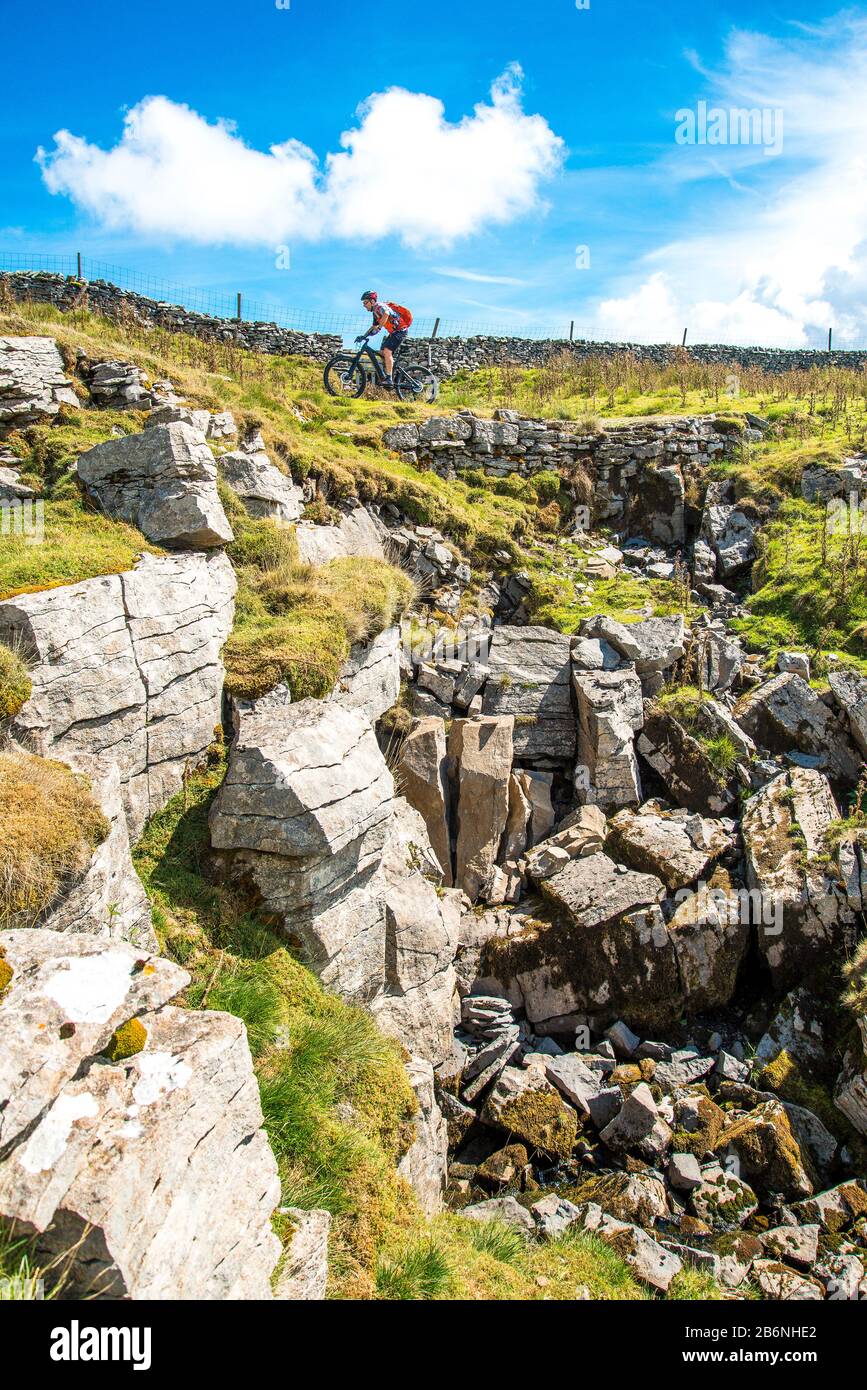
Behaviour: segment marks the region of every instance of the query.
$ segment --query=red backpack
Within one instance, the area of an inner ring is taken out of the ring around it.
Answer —
[[[411,326],[413,319],[412,313],[405,307],[389,301],[388,307],[397,318],[398,322],[395,331],[406,330]]]

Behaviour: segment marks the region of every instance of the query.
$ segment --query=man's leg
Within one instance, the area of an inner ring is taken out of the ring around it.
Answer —
[[[393,365],[394,355],[390,348],[383,346],[382,350],[382,354],[386,376],[390,383],[393,373]]]

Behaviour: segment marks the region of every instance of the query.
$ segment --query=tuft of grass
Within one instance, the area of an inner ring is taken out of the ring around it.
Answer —
[[[30,696],[32,688],[26,665],[18,651],[0,641],[0,720],[11,718],[18,714]]]
[[[227,1012],[242,1019],[246,1028],[249,1045],[254,1058],[260,1056],[275,1043],[284,1014],[284,1001],[278,982],[271,971],[263,970],[261,960],[250,961],[231,957],[219,975],[216,984],[206,994],[206,1005],[208,1009]]]
[[[734,743],[729,735],[723,733],[715,736],[699,738],[701,745],[713,768],[722,776],[726,776],[731,772],[738,760],[738,751]]]
[[[846,987],[842,1002],[845,1008],[857,1019],[863,1018],[867,1013],[867,937],[864,937],[859,943],[850,961],[844,966],[843,973]]]
[[[0,837],[0,927],[34,925],[69,880],[84,870],[96,845],[108,835],[108,822],[93,796],[89,780],[62,764],[18,751],[0,752],[0,824],[4,828]]]
[[[689,733],[694,734],[699,727],[699,711],[702,705],[710,700],[710,696],[695,686],[684,684],[665,690],[658,695],[655,702],[657,707],[669,714],[681,724]]]
[[[34,1301],[38,1299],[57,1297],[56,1293],[44,1287],[47,1272],[39,1263],[34,1251],[35,1242],[33,1236],[19,1231],[9,1222],[0,1220],[0,1301]]]
[[[519,1266],[527,1260],[527,1241],[525,1236],[514,1227],[498,1221],[472,1222],[472,1228],[468,1226],[466,1234],[469,1243],[474,1250],[504,1264]]]
[[[354,642],[376,635],[403,615],[416,595],[413,582],[402,570],[383,560],[364,558],[336,559],[323,566],[308,566],[299,562],[294,528],[278,526],[274,521],[239,516],[239,504],[227,497],[227,509],[237,536],[228,553],[237,567],[238,591],[234,629],[224,650],[227,690],[241,698],[257,698],[282,682],[288,683],[294,698],[321,697],[332,688]]]
[[[452,1285],[452,1272],[448,1258],[441,1248],[430,1236],[411,1245],[397,1258],[379,1260],[376,1269],[376,1295],[378,1299],[427,1301],[448,1295]]]

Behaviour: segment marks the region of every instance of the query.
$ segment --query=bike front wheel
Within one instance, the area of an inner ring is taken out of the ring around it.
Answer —
[[[346,356],[336,356],[327,363],[324,372],[324,386],[331,396],[357,398],[363,394],[367,383],[367,376],[360,363],[355,358]]]
[[[395,373],[395,388],[398,398],[403,401],[413,400],[431,404],[436,401],[439,393],[439,380],[429,367],[415,364],[410,364]]]

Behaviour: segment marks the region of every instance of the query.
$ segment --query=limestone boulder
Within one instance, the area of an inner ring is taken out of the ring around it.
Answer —
[[[734,807],[736,797],[736,785],[728,774],[719,770],[711,760],[700,730],[690,731],[670,712],[661,706],[648,704],[645,708],[644,726],[637,742],[638,751],[661,779],[671,799],[688,810],[713,817],[721,816]]]
[[[427,1215],[432,1216],[441,1211],[448,1163],[448,1127],[436,1097],[434,1073],[431,1063],[419,1058],[412,1058],[406,1067],[418,1104],[418,1110],[415,1119],[416,1138],[398,1165],[398,1170],[414,1190],[420,1206]]]
[[[78,407],[79,401],[65,373],[63,363],[54,338],[33,336],[29,337],[0,337],[0,430],[17,428],[56,417],[62,403]]]
[[[614,858],[641,872],[656,874],[672,892],[707,876],[718,858],[733,847],[735,838],[735,822],[706,818],[682,809],[671,810],[658,802],[648,802],[636,811],[624,809],[613,818],[608,829],[607,850]]]
[[[623,1222],[604,1214],[598,1224],[591,1227],[596,1236],[617,1253],[640,1281],[661,1292],[666,1292],[683,1267],[683,1261],[678,1255],[667,1249],[641,1228],[630,1223]]]
[[[355,643],[339,673],[334,687],[327,697],[329,701],[339,704],[362,715],[369,722],[374,723],[397,702],[400,692],[400,630],[396,625],[368,640]]]
[[[562,1098],[557,1089],[548,1082],[540,1068],[533,1067],[524,1069],[507,1066],[500,1074],[486,1101],[481,1117],[484,1124],[500,1129],[522,1141],[531,1149],[563,1159],[570,1157],[577,1135],[577,1114]]]
[[[61,896],[38,921],[38,927],[58,932],[87,933],[107,939],[125,941],[139,949],[152,953],[159,948],[153,927],[150,903],[132,863],[128,830],[124,812],[119,771],[116,764],[111,764],[103,774],[92,780],[94,793],[109,823],[109,834],[96,848],[84,873],[65,888]]]
[[[274,465],[262,447],[243,448],[220,455],[219,470],[229,487],[239,496],[249,514],[255,517],[269,517],[285,522],[295,522],[301,517],[303,509],[303,490]]]
[[[776,1302],[785,1301],[822,1301],[825,1296],[824,1288],[820,1281],[794,1269],[778,1260],[770,1259],[757,1259],[752,1262],[750,1270],[751,1278],[763,1299]]]
[[[555,834],[543,840],[528,851],[524,860],[527,874],[534,882],[538,883],[558,872],[574,859],[595,853],[603,847],[606,834],[605,816],[599,807],[591,805],[579,807],[564,818]]]
[[[642,693],[639,678],[630,670],[603,671],[574,671],[573,682],[578,711],[576,790],[579,801],[597,805],[607,812],[641,802],[641,784],[634,742],[635,734],[643,725]]]
[[[656,1022],[677,1012],[681,1002],[675,954],[658,905],[664,894],[664,885],[652,875],[636,873],[616,864],[606,854],[598,852],[573,861],[541,884],[546,906],[545,916],[536,911],[526,926],[488,944],[484,954],[505,988],[515,990],[536,1030],[564,1031],[587,1016],[604,1024],[622,1016],[633,1022]]]
[[[241,710],[226,777],[209,815],[217,870],[254,886],[263,906],[305,950],[307,958],[328,987],[371,1008],[383,1029],[401,1038],[418,1056],[437,1064],[450,1054],[452,1041],[453,959],[458,941],[460,904],[434,891],[442,874],[420,815],[397,795],[371,725],[358,714],[335,703],[307,700],[291,704],[276,691]]]
[[[668,923],[668,931],[676,956],[685,1009],[689,1013],[699,1013],[728,1006],[735,993],[739,972],[746,958],[750,940],[749,914],[744,912],[741,898],[722,875],[715,875],[711,883],[699,885],[696,891],[679,891],[675,896],[678,904]]]
[[[0,933],[0,945],[12,974],[0,1004],[0,1216],[35,1235],[41,1262],[72,1251],[65,1296],[125,1299],[267,1299],[280,1248],[269,1221],[281,1194],[276,1164],[263,1129],[258,1088],[242,1021],[229,1015],[175,1008],[167,1002],[189,983],[182,969],[120,942],[35,929]]]
[[[685,650],[685,626],[683,616],[680,614],[668,617],[651,618],[632,624],[623,624],[603,614],[580,623],[579,632],[582,637],[606,642],[625,660],[633,664],[639,676],[657,675],[670,669],[683,657]]]
[[[744,653],[739,643],[713,628],[706,628],[697,638],[697,657],[701,688],[718,694],[728,691],[737,681],[744,663]]]
[[[491,885],[508,814],[509,784],[513,752],[514,716],[508,715],[461,722],[454,746],[457,763],[458,809],[455,880],[472,901],[484,896]]]
[[[207,549],[224,546],[234,537],[217,494],[217,469],[211,450],[198,431],[182,422],[152,427],[138,434],[122,436],[94,447],[79,457],[76,471],[87,496],[106,514],[136,526],[151,541],[170,548]]]
[[[273,1296],[280,1301],[320,1301],[325,1299],[329,1272],[328,1243],[332,1217],[328,1211],[320,1209],[308,1210],[290,1207],[281,1207],[279,1215],[290,1220],[292,1228],[288,1246],[283,1258]]]
[[[843,1067],[838,1077],[834,1093],[834,1103],[860,1134],[867,1136],[867,1016],[858,1019],[859,1041],[845,1056]]]
[[[423,818],[432,846],[443,872],[443,881],[450,886],[452,882],[451,849],[448,816],[447,746],[444,720],[434,716],[417,720],[401,746],[399,761],[399,777],[401,788],[408,802]]]
[[[789,671],[779,675],[745,696],[736,709],[736,719],[757,744],[775,753],[783,754],[797,750],[816,760],[815,766],[835,781],[851,784],[857,781],[861,768],[858,753],[841,721],[800,675]]]
[[[716,554],[719,574],[724,583],[741,574],[751,565],[756,555],[755,537],[757,528],[754,518],[735,504],[722,502],[713,502],[706,504],[702,522],[702,533]]]
[[[811,769],[795,768],[776,777],[746,803],[742,821],[748,888],[755,894],[754,915],[759,949],[766,961],[776,987],[787,988],[802,983],[816,964],[840,951],[852,937],[852,913],[827,857],[826,831],[839,814],[829,783],[822,773]]]
[[[118,764],[130,836],[135,839],[147,818],[161,808],[181,786],[185,767],[201,761],[220,722],[224,671],[220,654],[233,622],[236,581],[232,566],[223,554],[143,557],[133,571],[16,597],[0,603],[0,637],[27,651],[32,695],[12,724],[12,734],[41,756],[57,758],[90,773],[95,764]]]
[[[739,1175],[758,1193],[773,1192],[793,1201],[811,1196],[817,1184],[815,1172],[808,1152],[802,1151],[785,1108],[780,1102],[768,1101],[744,1115],[735,1117],[728,1122],[717,1144],[717,1150],[723,1155],[723,1166],[731,1166],[731,1156],[737,1160]]]
[[[335,559],[353,557],[384,559],[386,554],[387,529],[362,506],[347,506],[342,509],[339,523],[330,527],[305,522],[296,527],[296,536],[300,559],[305,563],[320,565]]]
[[[570,638],[547,628],[505,625],[494,628],[488,660],[489,674],[483,690],[483,714],[491,716],[514,716],[514,753],[523,765],[543,768],[570,761],[575,751],[576,729],[570,689],[571,667]]]
[[[119,410],[149,410],[154,402],[154,394],[149,388],[146,374],[134,363],[113,359],[105,359],[83,365],[92,403],[96,406]]]
[[[867,758],[867,679],[848,669],[830,672],[828,679],[831,690],[842,712],[844,725],[862,757]]]
[[[715,1162],[702,1168],[702,1182],[690,1193],[689,1204],[692,1213],[716,1232],[727,1233],[735,1231],[746,1223],[758,1209],[759,1203],[755,1192],[736,1172],[733,1165],[726,1168]]]

